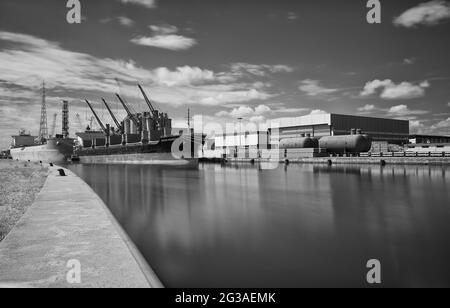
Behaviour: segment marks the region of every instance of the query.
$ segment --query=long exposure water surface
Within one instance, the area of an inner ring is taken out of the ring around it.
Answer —
[[[166,286],[171,287],[299,287],[366,286],[367,262],[371,258],[381,260],[383,286],[413,287],[450,286],[450,168],[437,167],[324,166],[302,165],[281,166],[274,170],[261,170],[256,166],[238,166],[202,165],[195,168],[130,165],[74,165],[69,167],[92,187],[104,201]]]

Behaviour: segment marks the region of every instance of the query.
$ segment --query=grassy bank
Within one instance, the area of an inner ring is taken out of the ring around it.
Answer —
[[[32,204],[35,198],[43,186],[47,176],[48,169],[39,164],[19,162],[8,160],[0,160],[0,241],[2,241],[26,211],[28,207]]]

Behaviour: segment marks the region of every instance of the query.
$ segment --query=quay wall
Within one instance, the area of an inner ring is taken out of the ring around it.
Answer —
[[[86,183],[69,170],[63,169],[67,176],[59,176],[58,168],[54,167],[50,169],[46,183],[35,201],[14,228],[0,244],[0,287],[76,288],[81,287],[110,288],[162,288],[162,284],[154,272],[119,225],[103,202]],[[75,282],[67,278],[71,273],[73,262],[79,262],[80,281]]]

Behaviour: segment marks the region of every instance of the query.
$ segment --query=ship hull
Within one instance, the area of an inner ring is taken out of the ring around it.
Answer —
[[[99,147],[92,149],[85,148],[80,150],[75,151],[76,160],[83,164],[120,164],[171,165],[194,165],[198,164],[198,159],[182,159],[174,157],[171,150],[172,144],[176,139],[174,136],[170,138],[165,138],[158,142],[151,142],[147,144],[130,144],[125,146],[119,145],[115,145],[108,147]]]
[[[26,147],[18,148],[14,148],[10,149],[11,156],[14,160],[36,162],[54,163],[58,163],[65,162],[72,153],[73,151],[73,147],[70,142],[70,140],[49,140],[46,144]]]

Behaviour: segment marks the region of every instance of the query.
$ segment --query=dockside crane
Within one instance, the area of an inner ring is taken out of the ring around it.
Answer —
[[[136,126],[137,127],[139,127],[139,121],[131,112],[129,108],[120,96],[119,94],[116,94],[117,97],[121,103],[123,107],[127,113],[129,117],[133,122]]]
[[[110,115],[116,125],[117,129],[121,132],[123,132],[124,131],[122,126],[113,113],[111,109],[108,104],[104,98],[102,98],[102,100]]]
[[[152,114],[152,116],[155,112],[156,111],[150,100],[143,89],[141,85],[138,85],[139,88],[149,108]]]
[[[99,125],[105,134],[109,134],[109,133],[104,125],[101,121],[100,119],[89,102],[87,99],[85,100],[87,104],[91,110],[97,121]]]

